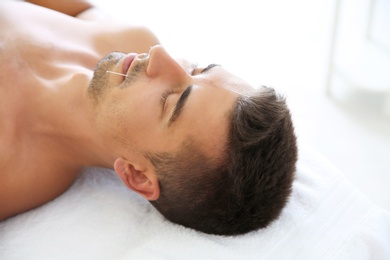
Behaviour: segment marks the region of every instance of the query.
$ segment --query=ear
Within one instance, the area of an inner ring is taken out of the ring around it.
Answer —
[[[156,174],[154,168],[150,166],[147,162],[142,163],[144,165],[132,163],[124,158],[117,158],[114,164],[114,169],[117,174],[121,179],[126,186],[132,190],[136,192],[148,200],[157,200],[160,194],[160,189],[158,179]]]

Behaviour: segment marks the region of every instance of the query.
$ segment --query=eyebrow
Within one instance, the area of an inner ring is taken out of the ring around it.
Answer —
[[[180,115],[189,96],[192,90],[193,86],[194,85],[190,85],[182,94],[179,99],[175,106],[174,110],[168,122],[168,127],[172,125],[177,119]]]
[[[212,68],[216,67],[217,66],[221,66],[217,64],[210,64],[199,73],[201,74],[206,72]]]
[[[168,127],[170,127],[177,119],[181,114],[185,104],[192,90],[193,86],[194,85],[190,85],[182,94],[179,99],[175,106],[174,110],[168,122]],[[209,70],[214,67],[219,66],[218,64],[209,64],[207,67],[201,70],[200,74],[207,72]]]

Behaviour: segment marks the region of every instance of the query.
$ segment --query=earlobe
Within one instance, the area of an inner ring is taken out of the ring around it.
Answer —
[[[123,158],[117,158],[114,164],[114,169],[117,174],[121,179],[122,181],[127,187],[141,195],[148,200],[157,200],[160,194],[159,184],[158,179],[154,170],[149,167],[142,167],[130,162]]]

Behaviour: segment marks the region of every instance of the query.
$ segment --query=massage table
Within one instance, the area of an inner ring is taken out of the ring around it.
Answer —
[[[244,235],[228,237],[204,234],[170,222],[163,217],[144,199],[126,188],[112,170],[107,169],[87,168],[68,191],[49,203],[30,211],[0,222],[0,259],[149,259],[313,259],[390,259],[390,217],[388,212],[376,206],[351,184],[346,179],[336,168],[308,145],[300,144],[296,178],[293,185],[293,191],[290,199],[279,218],[266,228],[254,231]]]

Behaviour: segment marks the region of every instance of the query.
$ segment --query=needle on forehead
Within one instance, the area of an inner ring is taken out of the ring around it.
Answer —
[[[230,88],[224,88],[227,90],[234,93],[247,98],[250,98],[250,95],[245,94],[234,90]]]
[[[123,76],[127,77],[128,75],[116,72],[107,70],[106,72],[109,73]]]
[[[242,96],[245,97],[249,98],[250,96],[239,92],[234,90],[230,88],[227,88],[227,90]],[[121,75],[122,76],[127,77],[128,75],[112,71],[107,70],[106,72],[109,73],[117,75]]]

